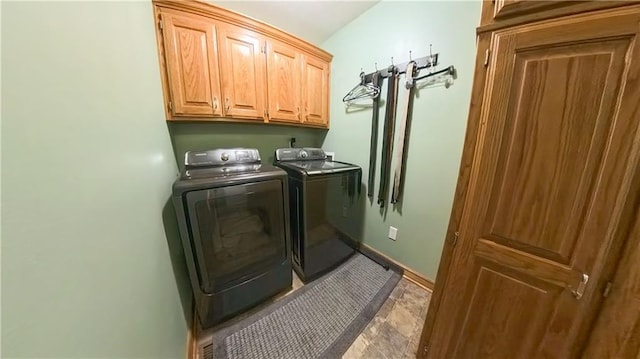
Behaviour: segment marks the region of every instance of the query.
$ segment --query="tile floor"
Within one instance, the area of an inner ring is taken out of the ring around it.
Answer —
[[[431,296],[430,292],[403,278],[402,278],[394,290],[373,319],[343,356],[342,359],[395,359],[416,358],[421,332]]]

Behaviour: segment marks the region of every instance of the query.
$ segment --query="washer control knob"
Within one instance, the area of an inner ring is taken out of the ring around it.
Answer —
[[[300,158],[303,158],[304,159],[308,157],[308,155],[307,151],[303,150],[301,150],[299,154]]]
[[[224,161],[228,161],[229,159],[229,154],[225,152],[226,153],[222,153],[221,156],[221,160]]]

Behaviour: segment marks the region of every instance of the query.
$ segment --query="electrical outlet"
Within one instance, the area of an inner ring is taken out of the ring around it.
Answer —
[[[390,226],[389,229],[388,238],[394,241],[398,238],[397,237],[398,229],[392,226]]]
[[[335,152],[329,152],[325,151],[325,155],[327,156],[327,160],[334,161],[336,160],[335,156]]]

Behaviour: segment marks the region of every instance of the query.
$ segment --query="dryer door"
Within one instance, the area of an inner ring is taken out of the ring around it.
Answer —
[[[245,281],[259,275],[273,266],[281,263],[287,258],[287,251],[282,182],[278,180],[263,181],[196,191],[187,193],[186,200],[192,238],[197,256],[202,281],[201,286],[205,293],[214,293]]]

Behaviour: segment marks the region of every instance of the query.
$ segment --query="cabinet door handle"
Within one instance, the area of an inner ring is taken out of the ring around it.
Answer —
[[[229,98],[227,98],[229,97],[225,98],[225,112],[228,113],[230,108],[229,102]]]
[[[297,110],[297,115],[299,122],[301,119],[301,115],[300,108],[298,105]]]
[[[577,289],[573,290],[572,291],[573,296],[574,295],[577,300],[580,300],[584,294],[586,287],[587,284],[589,280],[589,275],[582,273],[582,278],[579,284]]]
[[[218,101],[217,97],[214,97],[213,100],[213,105],[214,111],[217,111],[218,107]]]

